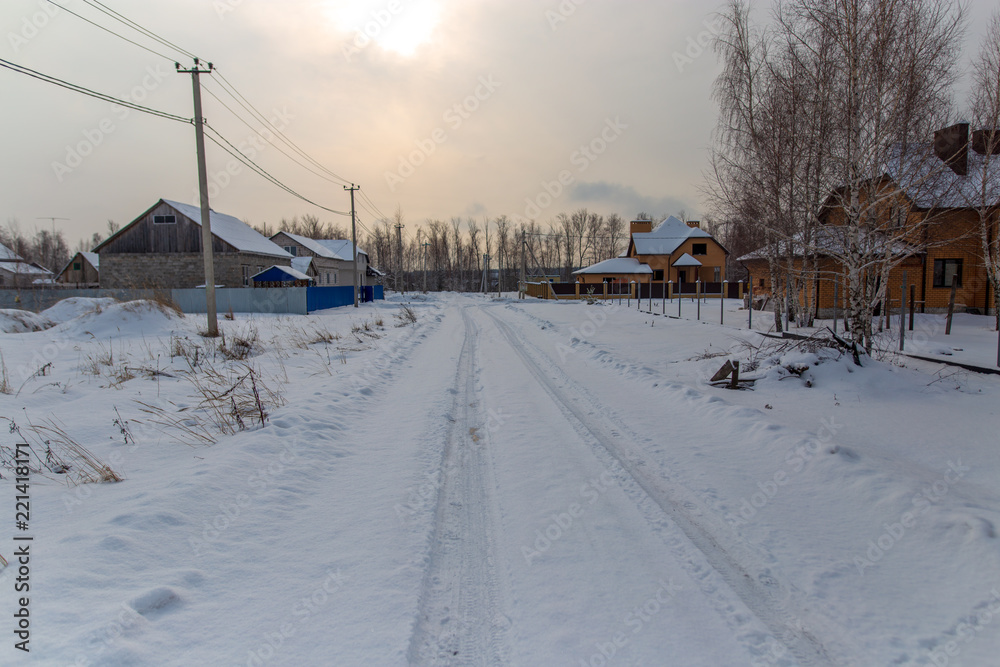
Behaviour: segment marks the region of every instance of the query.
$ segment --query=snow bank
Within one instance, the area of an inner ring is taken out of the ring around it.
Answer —
[[[0,332],[5,333],[23,333],[44,330],[54,326],[54,322],[42,314],[36,314],[29,311],[14,309],[0,309]]]

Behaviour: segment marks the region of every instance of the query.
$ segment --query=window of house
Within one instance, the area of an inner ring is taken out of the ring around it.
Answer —
[[[957,279],[957,286],[962,286],[962,259],[935,259],[933,271],[933,287],[951,287],[953,280]]]
[[[707,243],[693,243],[692,246],[692,255],[707,255]]]
[[[283,249],[287,252],[293,256],[297,256],[297,247],[295,246],[284,246]]]
[[[326,284],[332,284],[331,281],[330,275],[331,275],[328,271],[326,274]]]
[[[243,286],[250,286],[250,265],[241,265],[242,277],[242,282]]]
[[[334,272],[333,277],[333,284],[338,284],[338,273],[336,272]]]
[[[77,271],[81,270],[81,263],[79,262],[74,262],[73,266],[73,270]]]
[[[714,267],[714,274],[713,281],[716,282],[721,282],[721,268],[719,267]]]
[[[662,270],[654,270],[653,273],[653,280],[656,281],[660,281],[662,282],[664,278],[664,271]]]
[[[764,287],[765,285],[765,279],[763,278],[759,278],[758,281],[758,286],[760,287]]]
[[[154,215],[153,220],[154,224],[176,224],[176,217],[173,215]]]

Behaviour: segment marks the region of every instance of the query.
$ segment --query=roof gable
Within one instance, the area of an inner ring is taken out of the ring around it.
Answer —
[[[669,216],[650,232],[637,232],[632,234],[631,243],[636,255],[669,255],[676,251],[686,240],[693,238],[701,238],[714,239],[710,234],[699,227],[690,227],[684,222],[674,216]]]

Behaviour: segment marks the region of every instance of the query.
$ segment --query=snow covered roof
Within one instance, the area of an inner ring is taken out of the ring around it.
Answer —
[[[9,248],[2,244],[0,244],[0,261],[23,261],[23,258]]]
[[[211,211],[210,220],[212,234],[242,252],[246,252],[284,258],[289,258],[290,254],[242,221],[235,217]],[[162,201],[176,210],[200,227],[201,223],[201,211],[200,207],[164,199]]]
[[[813,232],[813,239],[809,245],[808,251],[821,256],[826,255],[841,256],[846,253],[848,228],[843,225],[829,225],[818,226]],[[879,252],[883,252],[889,241],[883,233],[858,230],[858,242],[861,248]],[[920,249],[899,241],[893,241],[891,249],[892,254],[896,256],[908,256],[920,253]],[[803,234],[799,233],[787,241],[792,246],[794,256],[801,256],[806,249]],[[763,247],[737,258],[741,262],[751,260],[766,260],[768,256],[767,249]],[[778,242],[783,248],[786,242]]]
[[[691,238],[713,238],[709,233],[697,227],[690,227],[684,222],[673,216],[669,216],[650,232],[636,232],[631,235],[637,255],[668,255],[673,253],[687,240]]]
[[[307,274],[312,264],[312,257],[306,256],[296,256],[291,259],[292,268],[304,274]]]
[[[309,250],[317,256],[346,261],[353,261],[353,246],[351,240],[329,239],[314,239],[285,231],[281,231],[271,237],[273,239],[280,234],[285,235]],[[357,254],[368,256],[359,246]]]
[[[0,263],[0,271],[11,274],[22,275],[49,276],[53,274],[48,269],[25,262],[21,261],[4,261]]]
[[[283,278],[276,276],[276,280],[299,280],[312,281],[311,277],[291,267],[278,265],[273,265],[252,276],[252,280],[257,280],[262,276],[273,272],[279,274],[285,274],[289,278]]]
[[[994,205],[1000,201],[1000,155],[983,155],[969,148],[967,160],[967,175],[959,175],[935,155],[932,144],[921,144],[904,147],[897,145],[892,147],[885,171],[887,176],[899,185],[917,208],[959,208],[976,207],[983,194]]]
[[[702,266],[702,263],[689,254],[684,252],[676,261],[672,263],[672,266],[677,267],[697,267]]]
[[[79,254],[85,258],[95,269],[99,269],[99,253],[82,251]]]
[[[322,239],[315,242],[322,245],[330,251],[334,253],[337,258],[348,261],[353,261],[353,243],[349,240]],[[359,256],[364,255],[367,257],[367,253],[359,247],[357,251]]]
[[[652,269],[647,265],[639,262],[637,259],[629,257],[625,258],[619,257],[602,261],[592,265],[573,272],[573,275],[586,274],[652,274]]]

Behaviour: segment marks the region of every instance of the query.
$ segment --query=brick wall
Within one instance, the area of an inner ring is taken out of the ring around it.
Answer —
[[[145,254],[133,253],[111,254],[101,253],[100,288],[191,288],[204,284],[204,261],[201,253],[151,253]],[[290,266],[290,259],[245,253],[227,253],[214,255],[215,284],[230,287],[243,287],[243,266],[248,266],[251,275],[261,268],[275,265]]]

